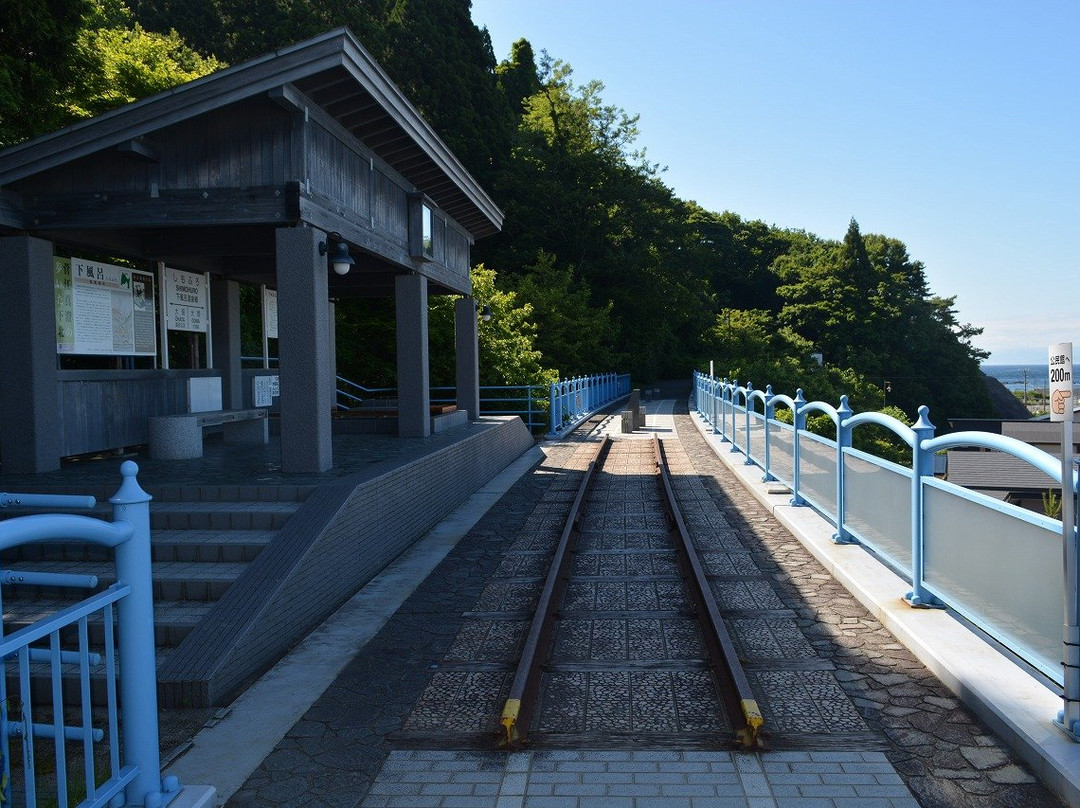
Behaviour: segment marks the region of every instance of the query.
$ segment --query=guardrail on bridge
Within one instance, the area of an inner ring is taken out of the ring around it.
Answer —
[[[1065,599],[1061,521],[967,489],[934,476],[934,454],[947,448],[968,447],[1006,452],[1045,473],[1047,486],[1062,487],[1061,460],[1014,438],[984,432],[958,432],[937,437],[926,407],[921,407],[917,421],[909,426],[883,413],[853,413],[845,396],[838,407],[819,401],[807,402],[799,389],[794,398],[694,372],[694,408],[721,440],[763,470],[765,481],[778,480],[792,490],[792,505],[810,505],[836,528],[835,542],[859,542],[912,583],[904,598],[913,606],[948,606],[1059,687],[1063,687],[1063,618]],[[852,448],[852,431],[870,423],[888,429],[912,448],[912,464],[909,468]],[[835,438],[824,438],[805,429],[808,414],[823,413],[833,422]],[[777,407],[788,409],[791,423],[776,418]],[[1075,495],[1077,484],[1075,472],[1068,484]]]

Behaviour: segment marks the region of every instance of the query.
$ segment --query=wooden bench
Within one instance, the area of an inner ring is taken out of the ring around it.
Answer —
[[[267,410],[263,408],[242,410],[222,410],[186,413],[149,417],[149,449],[151,459],[191,459],[203,456],[203,428],[209,426],[224,426],[224,442],[234,444],[264,444],[268,442]]]

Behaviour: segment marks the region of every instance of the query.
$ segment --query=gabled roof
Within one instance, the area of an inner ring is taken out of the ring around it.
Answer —
[[[291,93],[293,88],[316,103],[389,165],[430,197],[435,203],[478,238],[499,231],[504,214],[427,123],[349,30],[341,28],[124,106],[0,152],[0,187],[244,99],[276,91]]]
[[[967,488],[989,491],[993,490],[1008,491],[1060,489],[1060,484],[1055,482],[1044,473],[1027,462],[1006,453],[995,451],[948,451],[947,476],[948,481]]]

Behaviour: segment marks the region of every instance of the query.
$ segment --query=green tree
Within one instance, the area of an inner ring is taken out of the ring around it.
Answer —
[[[556,265],[555,256],[541,251],[536,261],[517,282],[516,295],[521,302],[530,306],[537,327],[536,347],[543,354],[545,363],[559,369],[561,377],[585,375],[604,369],[618,367],[625,358],[616,356],[613,348],[617,329],[611,317],[612,302],[596,307],[591,301],[592,296],[588,284],[575,276],[573,267]]]
[[[19,2],[8,1],[0,5],[0,147],[6,147],[59,128],[70,121],[63,104],[57,102],[63,87],[69,83],[78,39],[86,18],[93,10],[93,0],[26,0]]]
[[[473,296],[478,310],[488,305],[493,313],[490,321],[478,323],[480,385],[528,385],[549,384],[558,379],[558,372],[545,366],[541,352],[535,348],[536,326],[532,319],[533,312],[531,304],[520,302],[514,292],[498,289],[496,272],[480,264],[472,269]],[[433,300],[429,308],[429,338],[432,354],[432,380],[435,385],[454,385],[454,297],[442,296]]]
[[[78,37],[71,82],[64,90],[66,111],[73,118],[89,117],[206,75],[225,66],[213,58],[205,58],[187,46],[175,31],[164,34],[148,32],[135,22],[132,14],[121,0],[95,0],[96,8]]]

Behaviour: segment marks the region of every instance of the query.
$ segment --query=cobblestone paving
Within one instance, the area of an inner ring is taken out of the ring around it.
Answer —
[[[924,808],[958,808],[971,806],[1057,806],[1063,804],[1030,773],[1013,753],[829,574],[796,539],[750,496],[743,494],[740,482],[714,454],[686,415],[675,416],[681,444],[746,551],[753,555],[757,566],[769,575],[770,590],[797,615],[795,622],[817,657],[835,665],[835,677],[869,728],[887,741],[886,755]]]

